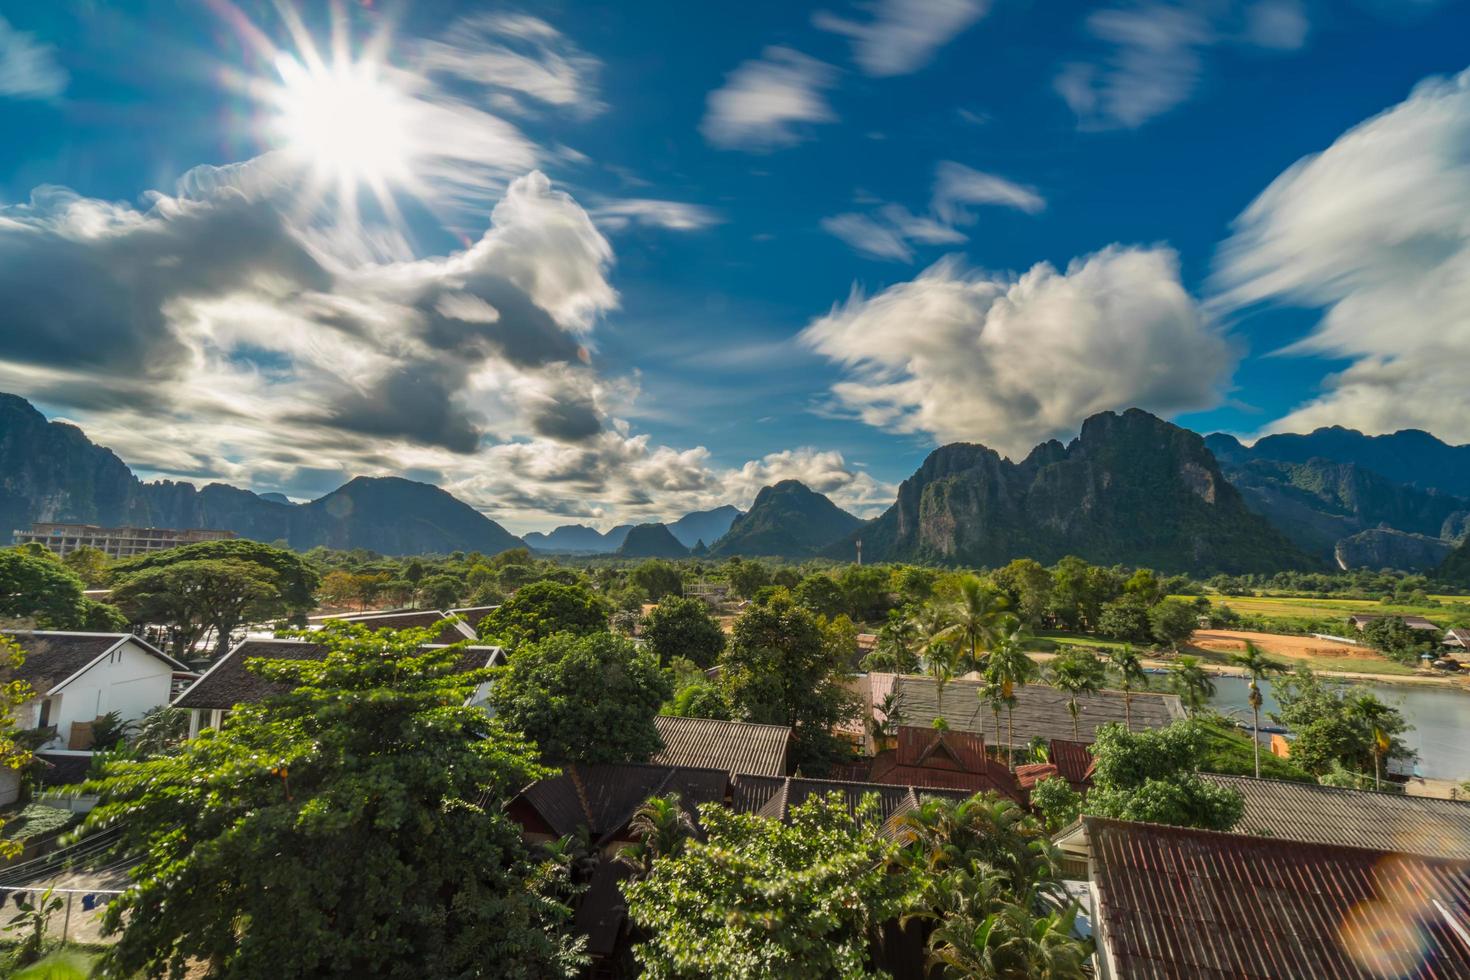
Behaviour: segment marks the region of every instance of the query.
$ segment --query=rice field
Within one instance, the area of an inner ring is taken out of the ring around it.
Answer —
[[[1405,616],[1410,615],[1421,616],[1445,627],[1461,621],[1470,622],[1470,596],[1434,596],[1440,605],[1387,604],[1370,599],[1322,598],[1287,596],[1224,596],[1211,594],[1209,598],[1215,605],[1226,605],[1243,616],[1273,619],[1299,626],[1330,620],[1340,621],[1344,630],[1348,628],[1346,617],[1359,613]],[[1194,597],[1180,596],[1187,602]]]

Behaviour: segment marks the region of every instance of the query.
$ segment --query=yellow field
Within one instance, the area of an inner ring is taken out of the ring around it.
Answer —
[[[1441,625],[1470,617],[1470,596],[1442,596],[1432,597],[1443,604],[1436,606],[1387,604],[1368,599],[1325,599],[1285,596],[1224,596],[1212,594],[1208,597],[1215,605],[1227,605],[1242,616],[1258,616],[1305,623],[1323,620],[1340,620],[1345,631],[1347,617],[1356,613],[1405,616],[1417,615]],[[1186,602],[1193,597],[1180,596]]]

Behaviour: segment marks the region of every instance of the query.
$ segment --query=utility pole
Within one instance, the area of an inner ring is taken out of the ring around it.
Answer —
[[[856,539],[856,545],[857,565],[862,566],[862,544],[861,539]]]

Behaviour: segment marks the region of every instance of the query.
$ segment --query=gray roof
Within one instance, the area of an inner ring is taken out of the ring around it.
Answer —
[[[247,662],[255,658],[286,661],[298,660],[317,661],[324,657],[326,648],[318,644],[296,639],[250,639],[237,644],[231,651],[218,661],[172,703],[176,707],[199,709],[229,709],[241,704],[258,702],[275,695],[286,693],[290,687],[270,680],[247,668]],[[477,669],[489,665],[499,648],[483,646],[466,646],[461,670]]]
[[[1323,786],[1317,784],[1206,773],[1203,778],[1241,792],[1244,802],[1243,817],[1232,832],[1307,842],[1367,848],[1470,860],[1470,803]]]
[[[1024,744],[1033,738],[1074,740],[1067,695],[1049,686],[1033,682],[1016,689],[1013,713],[1016,744]],[[979,733],[994,732],[994,718],[991,708],[977,694],[985,688],[983,682],[968,680],[951,680],[943,690],[943,715],[950,728]],[[900,694],[902,719],[907,726],[930,727],[940,712],[934,679],[914,674],[896,677],[894,690]],[[1100,725],[1125,721],[1124,697],[1121,692],[1104,691],[1079,697],[1078,740],[1091,743]],[[1135,693],[1132,699],[1132,723],[1134,730],[1160,728],[1186,716],[1177,694]],[[1002,736],[1006,734],[1006,714],[1002,711]]]
[[[848,810],[854,814],[867,796],[875,796],[877,808],[876,815],[892,831],[895,819],[922,806],[924,801],[935,798],[957,801],[969,799],[973,794],[968,791],[853,781],[745,775],[737,775],[732,778],[732,807],[734,811],[785,821],[789,819],[790,810],[813,797],[837,793]]]
[[[649,761],[659,765],[716,768],[732,773],[780,776],[785,775],[787,748],[792,733],[789,727],[707,719],[657,716],[654,721],[664,745]]]
[[[6,630],[1,632],[18,643],[25,653],[24,662],[19,668],[5,672],[4,680],[24,680],[40,695],[47,695],[63,682],[124,643],[131,641],[142,650],[169,665],[175,671],[186,672],[189,668],[131,633],[108,633],[52,631]]]
[[[559,775],[538,781],[524,789],[517,799],[528,804],[557,835],[572,834],[585,827],[594,843],[612,839],[624,829],[639,807],[652,796],[677,795],[683,810],[697,818],[697,804],[724,801],[730,777],[723,769],[682,767],[635,763],[589,765],[573,764],[565,766]]]

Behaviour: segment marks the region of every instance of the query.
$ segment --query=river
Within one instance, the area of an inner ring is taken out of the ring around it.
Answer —
[[[1369,689],[1382,701],[1398,708],[1412,728],[1403,737],[1404,742],[1418,753],[1417,772],[1426,778],[1460,780],[1470,779],[1470,695],[1455,688],[1381,684],[1361,681],[1359,686]],[[1223,713],[1235,708],[1243,709],[1231,717],[1249,722],[1251,716],[1247,699],[1248,682],[1243,678],[1218,676],[1213,679],[1216,689],[1210,705]],[[1268,715],[1279,708],[1268,679],[1262,683],[1262,724],[1269,724]]]

